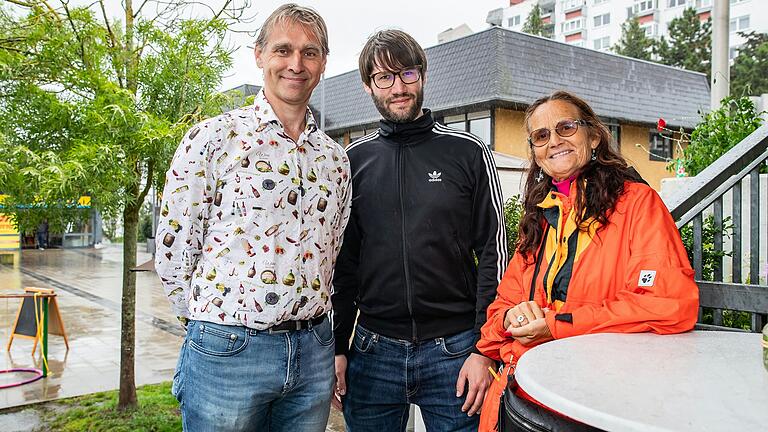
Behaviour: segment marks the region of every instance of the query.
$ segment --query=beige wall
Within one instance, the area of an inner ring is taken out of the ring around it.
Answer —
[[[500,108],[495,110],[494,146],[496,151],[525,159],[529,159],[528,148],[526,141],[527,137],[524,125],[524,114],[523,112]]]
[[[661,188],[661,179],[665,178],[674,177],[675,174],[666,170],[667,162],[657,161],[651,161],[648,153],[649,147],[649,135],[650,127],[621,125],[621,141],[620,146],[622,154],[627,160],[653,188],[660,192]],[[674,150],[673,157],[678,157],[676,147]],[[642,148],[638,148],[637,144],[641,144]]]
[[[620,146],[622,154],[653,188],[657,190],[661,190],[661,179],[665,178],[674,177],[673,173],[666,170],[667,162],[651,161],[648,153],[646,152],[649,148],[649,136],[650,126],[621,125],[621,139]],[[526,141],[527,136],[524,125],[524,112],[506,109],[495,109],[495,150],[510,155],[528,159],[528,147]],[[676,147],[673,156],[678,156]],[[638,148],[635,144],[641,144],[643,148]]]

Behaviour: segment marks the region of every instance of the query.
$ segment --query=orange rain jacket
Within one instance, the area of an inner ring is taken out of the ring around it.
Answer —
[[[650,332],[665,334],[684,332],[692,329],[697,319],[698,307],[698,291],[687,255],[672,217],[656,192],[645,184],[627,182],[606,227],[598,232],[577,230],[569,198],[553,190],[540,204],[549,225],[545,247],[531,298],[543,308],[550,308],[545,313],[546,322],[554,339],[592,333],[611,332],[621,333]],[[496,299],[487,310],[488,320],[482,328],[478,349],[485,355],[512,367],[500,375],[503,379],[494,381],[486,396],[482,410],[480,431],[495,431],[501,392],[506,386],[507,373],[514,368],[517,359],[529,349],[505,334],[504,315],[510,308],[530,298],[536,265],[532,263],[536,256],[526,260],[516,252],[499,286]],[[572,182],[571,196],[575,196],[576,182]]]

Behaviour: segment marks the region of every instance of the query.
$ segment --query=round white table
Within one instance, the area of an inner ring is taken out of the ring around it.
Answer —
[[[534,348],[520,358],[515,373],[519,385],[535,399],[552,409],[589,425],[610,431],[768,431],[768,373],[762,365],[761,334],[706,331],[696,331],[678,335],[632,334],[593,334],[551,341]]]

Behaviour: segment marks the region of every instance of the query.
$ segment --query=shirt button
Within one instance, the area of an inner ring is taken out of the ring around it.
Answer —
[[[266,294],[265,300],[267,304],[272,305],[277,304],[279,300],[279,296],[276,292],[270,292]]]
[[[550,195],[551,199],[556,199],[556,195],[554,193]]]

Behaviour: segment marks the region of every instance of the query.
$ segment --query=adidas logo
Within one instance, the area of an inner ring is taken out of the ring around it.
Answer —
[[[431,182],[441,182],[442,180],[440,177],[442,173],[440,172],[434,171],[430,173],[428,173],[429,179],[428,181]]]

